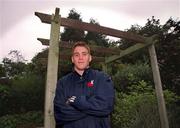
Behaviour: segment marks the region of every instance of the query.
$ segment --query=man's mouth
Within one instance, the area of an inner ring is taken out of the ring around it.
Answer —
[[[83,64],[85,62],[78,62],[79,64]]]

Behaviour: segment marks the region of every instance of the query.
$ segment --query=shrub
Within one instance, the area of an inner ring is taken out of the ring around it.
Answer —
[[[11,104],[11,106],[13,109],[13,113],[24,112],[35,110],[41,110],[43,109],[44,101],[44,83],[43,79],[39,76],[37,76],[33,74],[27,74],[29,75],[21,76],[18,77],[12,81],[12,92],[11,92],[13,96],[12,96],[10,100]]]
[[[36,128],[38,126],[42,126],[43,122],[43,115],[41,111],[33,111],[23,114],[5,115],[7,116],[0,117],[0,128],[24,128],[25,125],[26,127],[27,128]]]
[[[121,127],[126,128],[160,128],[160,124],[159,113],[157,103],[157,97],[156,99],[155,93],[151,86],[144,86],[148,84],[144,81],[140,81],[137,85],[132,85],[129,90],[131,91],[127,94],[127,93],[120,92],[116,92],[116,101],[114,111],[112,117],[113,128],[117,128]],[[179,99],[179,97],[175,95],[176,94],[170,91],[166,90],[165,89],[164,94],[166,104],[170,128],[179,128],[180,124],[180,119],[178,115],[180,114],[180,107],[176,105],[176,103]]]
[[[151,84],[152,85],[151,83],[153,82],[151,70],[150,66],[148,64],[138,63],[134,65],[124,65],[122,68],[118,69],[117,73],[114,76],[113,74],[113,79],[115,86],[118,91],[129,92],[128,87],[134,84],[137,84],[138,82],[143,80]]]
[[[7,111],[6,107],[8,104],[8,100],[11,95],[10,91],[10,87],[5,85],[0,85],[0,116],[1,116],[7,113]]]
[[[0,105],[1,111],[0,116],[7,114],[23,113],[25,112],[37,110],[43,110],[44,102],[44,80],[39,76],[37,76],[33,74],[26,74],[23,76],[16,76],[12,81],[12,85],[7,89],[3,89],[3,94],[2,91],[2,87],[0,87],[0,91],[2,96],[0,99],[1,104]]]

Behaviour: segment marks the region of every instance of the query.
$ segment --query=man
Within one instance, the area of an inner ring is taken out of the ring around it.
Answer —
[[[90,69],[89,64],[92,59],[89,46],[84,42],[76,42],[72,49],[72,55],[71,59],[74,66],[74,70],[69,74],[60,79],[57,84],[56,92],[54,100],[54,111],[56,123],[57,127],[72,128],[110,128],[110,121],[109,116],[113,109],[114,99],[114,92],[112,80],[105,74],[96,70]]]

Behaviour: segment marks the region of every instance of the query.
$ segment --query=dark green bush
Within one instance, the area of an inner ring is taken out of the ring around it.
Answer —
[[[18,77],[12,81],[12,94],[13,96],[10,100],[12,105],[11,106],[13,109],[13,113],[24,112],[35,110],[41,110],[43,109],[44,101],[44,83],[43,79],[39,76],[37,76],[33,74],[29,74],[22,77]]]
[[[10,87],[6,85],[0,85],[0,116],[6,114],[8,110],[7,111],[6,106],[8,106],[9,98],[11,95],[10,91]]]
[[[21,114],[8,115],[1,117],[0,118],[0,128],[36,128],[38,126],[42,126],[43,124],[43,115],[41,111],[32,111],[27,113]]]
[[[33,74],[26,74],[23,76],[17,76],[12,80],[12,84],[8,89],[4,89],[2,94],[2,86],[0,86],[1,93],[0,93],[2,96],[0,99],[1,104],[0,105],[1,110],[3,110],[0,114],[0,116],[2,116],[6,114],[15,114],[22,113],[30,111],[39,110],[43,110],[44,102],[44,80],[40,77],[42,76],[37,76]]]
[[[132,85],[129,90],[130,90],[129,94],[117,92],[116,98],[116,102],[115,107],[112,118],[113,122],[113,127],[116,128],[120,127],[125,128],[160,128],[157,126],[161,125],[159,123],[158,111],[157,110],[156,97],[154,96],[152,87],[150,88],[145,81],[141,81],[136,85]]]
[[[129,90],[131,91],[128,94],[120,92],[116,92],[116,102],[113,114],[112,116],[113,128],[120,128],[118,127],[127,128],[160,128],[160,124],[159,113],[157,103],[157,99],[155,95],[155,93],[151,86],[147,86],[147,84],[145,81],[141,81],[136,85],[132,85]],[[173,92],[166,90],[165,89],[164,94],[164,95],[166,103],[170,128],[179,128],[180,124],[179,125],[180,119],[178,115],[180,112],[180,108],[175,103],[180,99]]]
[[[149,83],[149,84],[153,82],[151,70],[151,68],[148,64],[138,63],[134,65],[124,65],[120,67],[117,70],[116,68],[117,72],[114,76],[113,74],[113,79],[115,86],[118,91],[129,92],[129,86],[134,85],[132,84],[137,84],[138,82],[143,80]]]

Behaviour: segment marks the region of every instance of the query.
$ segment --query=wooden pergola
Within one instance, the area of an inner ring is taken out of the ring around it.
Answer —
[[[68,59],[70,55],[64,55],[59,52],[59,47],[66,48],[70,48],[72,47],[71,43],[67,42],[60,41],[60,26],[62,26],[81,30],[94,32],[103,34],[115,37],[122,38],[136,42],[134,45],[124,50],[120,50],[112,48],[105,48],[94,46],[90,46],[92,50],[98,51],[105,54],[112,54],[112,56],[104,57],[98,57],[94,56],[93,59],[96,62],[103,62],[105,66],[108,63],[110,63],[119,59],[125,56],[143,48],[148,47],[149,53],[150,55],[151,65],[153,73],[153,77],[155,85],[155,88],[158,105],[159,113],[161,124],[161,128],[169,128],[169,126],[166,109],[165,102],[163,94],[162,85],[159,71],[156,53],[154,45],[155,41],[154,36],[146,38],[142,36],[127,32],[124,32],[119,30],[88,23],[83,22],[76,20],[61,17],[59,14],[59,8],[56,8],[55,13],[55,14],[50,15],[37,12],[35,12],[35,15],[38,16],[43,23],[51,24],[51,27],[50,40],[46,39],[38,38],[39,42],[40,40],[43,45],[49,45],[48,61],[47,74],[46,86],[45,99],[45,110],[44,115],[45,113],[44,124],[44,128],[55,128],[55,125],[53,109],[53,100],[55,95],[55,91],[57,79],[58,65],[59,58],[62,59]]]

